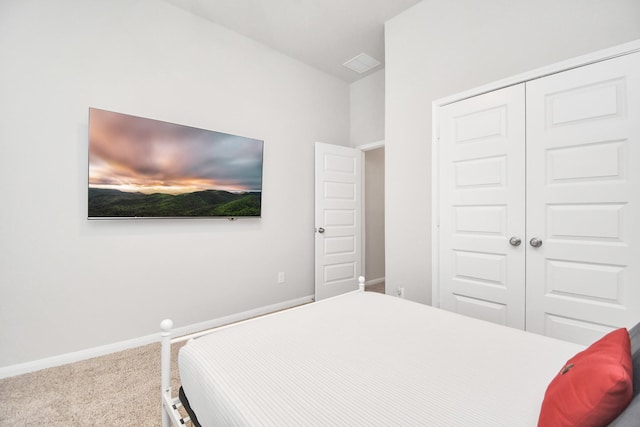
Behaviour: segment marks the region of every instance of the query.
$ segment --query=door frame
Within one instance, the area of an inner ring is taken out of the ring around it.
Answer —
[[[440,137],[439,120],[440,116],[439,109],[446,105],[485,93],[522,83],[535,79],[625,55],[640,51],[640,39],[605,49],[539,68],[459,93],[432,101],[432,139],[431,143],[432,155],[432,267],[432,305],[440,308],[440,283],[439,278],[440,274],[439,261],[440,236],[439,229],[440,224],[439,187],[439,145]]]

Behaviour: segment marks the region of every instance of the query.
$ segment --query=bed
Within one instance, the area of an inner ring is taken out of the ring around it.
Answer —
[[[582,346],[478,320],[399,298],[371,292],[356,291],[336,297],[220,328],[188,342],[180,351],[178,363],[183,390],[180,394],[201,426],[484,426],[536,426],[548,385],[567,361],[586,348]],[[189,419],[179,414],[180,399],[173,397],[169,382],[170,322],[163,321],[163,425],[181,426]],[[612,426],[640,426],[639,397],[635,399]],[[637,327],[631,344],[638,353]],[[636,368],[635,395],[638,391],[638,372]],[[623,419],[633,412],[639,417]]]

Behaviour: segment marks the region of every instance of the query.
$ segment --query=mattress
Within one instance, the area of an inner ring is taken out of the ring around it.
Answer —
[[[192,408],[203,426],[464,426],[535,426],[546,387],[567,359],[582,350],[583,346],[489,323],[402,299],[370,292],[355,292],[220,329],[209,335],[189,342],[179,352],[179,367],[182,384]]]

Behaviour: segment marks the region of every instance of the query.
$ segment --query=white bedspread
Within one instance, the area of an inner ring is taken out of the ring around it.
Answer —
[[[449,426],[535,426],[546,386],[567,359],[584,347],[473,319],[394,297],[360,291],[225,328],[188,343],[180,352],[179,363],[182,384],[191,405],[203,426]]]

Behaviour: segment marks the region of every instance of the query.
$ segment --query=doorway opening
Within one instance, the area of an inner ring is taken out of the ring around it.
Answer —
[[[384,208],[385,196],[385,155],[384,144],[372,147],[360,147],[364,152],[364,234],[363,242],[364,250],[364,276],[366,280],[366,290],[385,293],[385,212]]]

